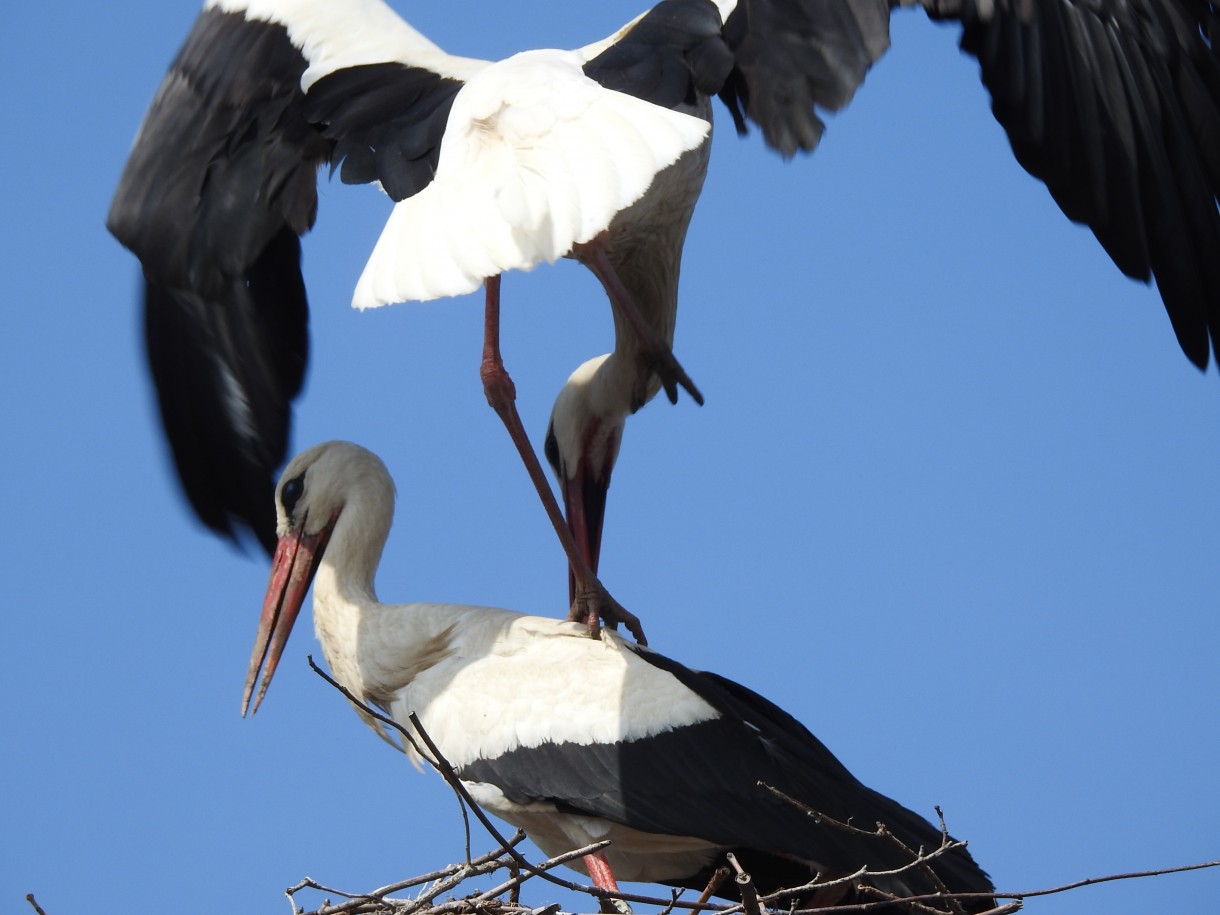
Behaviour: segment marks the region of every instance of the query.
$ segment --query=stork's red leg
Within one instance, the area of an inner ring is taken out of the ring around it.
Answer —
[[[621,891],[614,877],[607,859],[601,851],[596,851],[583,856],[583,861],[595,886],[601,889],[621,895]],[[599,899],[599,908],[604,913],[621,915],[632,912],[626,902],[620,899],[603,899]]]
[[[640,344],[639,358],[647,368],[656,373],[671,403],[677,403],[678,385],[682,386],[699,405],[703,405],[704,398],[675,357],[670,346],[643,316],[605,253],[604,234],[574,248],[579,260],[591,270],[606,290],[612,307],[632,328]],[[636,409],[644,404],[646,397],[644,390],[636,391]]]
[[[515,386],[502,361],[499,344],[499,301],[500,279],[498,275],[486,280],[485,333],[483,355],[480,372],[488,402],[501,419],[520,455],[567,556],[575,584],[569,619],[585,622],[593,636],[599,632],[599,621],[604,620],[612,629],[622,622],[640,644],[647,644],[641,625],[637,617],[625,610],[606,590],[580,554],[515,407]]]

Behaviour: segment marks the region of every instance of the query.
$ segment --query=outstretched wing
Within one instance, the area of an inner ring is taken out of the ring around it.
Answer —
[[[293,401],[301,389],[308,356],[308,304],[301,274],[299,238],[316,219],[318,166],[345,158],[344,179],[377,182],[402,197],[426,184],[435,168],[445,116],[464,74],[476,72],[484,63],[446,55],[378,0],[319,0],[303,3],[213,2],[198,17],[155,97],[136,138],[108,216],[107,227],[143,263],[147,349],[164,428],[181,483],[196,513],[208,527],[231,538],[247,525],[269,552],[274,544],[273,494],[276,472],[286,456]],[[413,95],[401,94],[403,82],[411,83]]]
[[[837,0],[715,0],[725,17],[724,34],[737,62],[721,93],[741,132],[749,119],[761,128],[766,142],[786,156],[815,148],[823,130],[818,109],[837,110],[848,103],[870,67],[889,47],[889,7],[921,4],[932,18],[958,21],[963,25],[962,49],[979,59],[983,81],[992,95],[994,114],[1007,132],[1017,160],[1046,186],[1069,219],[1088,225],[1119,268],[1132,279],[1156,282],[1184,354],[1203,370],[1220,337],[1220,57],[1214,43],[1219,12],[1214,0]]]

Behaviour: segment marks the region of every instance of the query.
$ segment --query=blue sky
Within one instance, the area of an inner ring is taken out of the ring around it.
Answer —
[[[655,402],[630,422],[611,494],[603,557],[604,579],[666,654],[749,684],[806,722],[863,781],[929,816],[937,803],[1002,890],[1031,890],[1085,877],[1220,858],[1220,591],[1220,384],[1181,357],[1156,291],[1122,278],[1087,231],[1073,226],[1013,160],[955,32],[910,12],[895,16],[894,45],[813,157],[787,163],[719,123],[710,176],[688,239],[676,349],[708,404]],[[198,10],[192,1],[26,4],[3,13],[5,216],[0,225],[9,329],[1,338],[7,645],[0,702],[6,744],[0,798],[0,900],[14,912],[29,891],[54,915],[155,901],[180,913],[273,910],[301,876],[355,891],[446,865],[463,854],[456,804],[435,774],[421,775],[376,739],[304,662],[317,647],[307,622],[299,626],[262,711],[243,722],[237,708],[268,569],[261,553],[243,554],[205,533],[188,515],[166,462],[141,351],[136,262],[102,228],[110,197],[141,115]],[[297,414],[296,451],[327,438],[351,438],[381,453],[399,482],[399,516],[378,584],[382,599],[483,603],[557,616],[567,593],[562,555],[479,381],[481,297],[354,313],[349,294],[390,207],[376,192],[324,182],[318,227],[305,244],[315,358]],[[590,274],[567,262],[505,279],[503,347],[530,433],[540,441],[554,394],[573,367],[610,346],[609,308]],[[534,46],[576,46],[611,32],[640,10],[634,3],[448,1],[395,6],[450,52],[491,58]],[[1220,894],[1220,871],[1094,887],[1028,904],[1039,914],[1207,910]]]

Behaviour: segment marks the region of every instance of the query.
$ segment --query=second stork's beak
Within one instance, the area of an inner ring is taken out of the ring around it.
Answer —
[[[334,525],[333,520],[315,534],[306,534],[304,521],[279,539],[274,555],[271,576],[266,594],[244,690],[241,715],[256,712],[272,679],[285,645],[315,574]],[[250,703],[260,668],[264,672],[251,710]]]

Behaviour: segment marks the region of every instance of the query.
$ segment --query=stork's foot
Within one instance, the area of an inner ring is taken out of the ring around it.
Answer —
[[[616,316],[616,333],[619,319],[623,319],[632,330],[640,346],[638,358],[645,369],[633,392],[633,413],[644,405],[648,397],[647,386],[655,372],[671,403],[677,403],[679,385],[701,406],[704,401],[703,396],[673,355],[670,344],[642,314],[611,261],[608,254],[609,236],[607,232],[603,232],[589,241],[574,246],[571,254],[590,269],[604,286]]]
[[[641,624],[638,618],[624,608],[614,599],[600,582],[595,579],[587,586],[577,585],[575,597],[571,605],[568,616],[569,620],[583,623],[588,629],[591,636],[595,638],[600,637],[601,622],[604,621],[609,628],[616,629],[620,624],[625,626],[637,643],[644,645],[648,644]]]
[[[670,348],[662,343],[655,346],[647,347],[639,354],[638,359],[645,371],[638,374],[632,398],[632,412],[636,411],[646,403],[649,396],[648,385],[651,375],[655,373],[662,385],[670,402],[677,404],[679,386],[687,391],[697,404],[702,406],[704,402],[703,396],[676,358]]]

